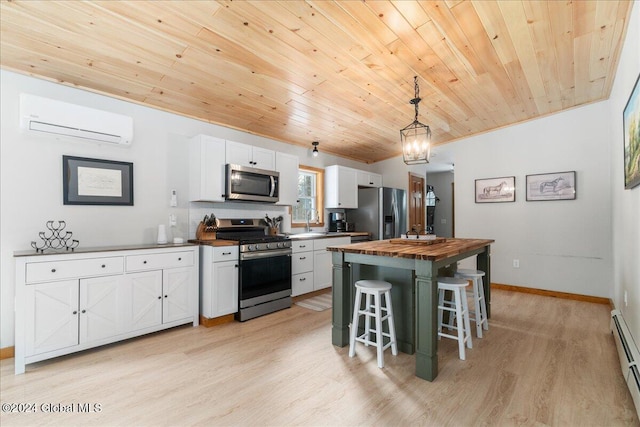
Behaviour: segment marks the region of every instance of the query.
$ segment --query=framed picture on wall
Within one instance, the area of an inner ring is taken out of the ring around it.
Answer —
[[[624,141],[624,175],[625,189],[630,189],[640,184],[640,88],[638,84],[640,78],[639,74],[623,113]]]
[[[515,176],[507,176],[509,177],[504,177],[481,179],[475,179],[475,202],[478,203],[515,202]]]
[[[532,201],[559,200],[572,200],[576,198],[576,171],[570,171],[566,172],[560,172],[541,174],[526,175],[526,201]]]
[[[133,163],[77,157],[63,156],[63,204],[68,205],[133,205]]]

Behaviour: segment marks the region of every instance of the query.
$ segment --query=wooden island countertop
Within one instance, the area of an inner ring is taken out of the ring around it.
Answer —
[[[328,251],[381,256],[436,261],[454,256],[463,253],[484,247],[494,242],[494,240],[488,239],[474,239],[448,238],[443,242],[430,244],[430,241],[426,240],[424,245],[412,242],[414,244],[393,243],[389,240],[370,241],[351,244],[347,245],[328,247]]]

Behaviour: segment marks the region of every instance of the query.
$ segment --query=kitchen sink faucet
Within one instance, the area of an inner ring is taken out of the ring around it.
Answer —
[[[310,209],[308,210],[307,211],[305,216],[306,218],[306,222],[305,231],[307,232],[311,232],[310,220],[314,211],[316,214],[316,224],[320,223],[319,222],[318,213],[316,209],[315,211]]]

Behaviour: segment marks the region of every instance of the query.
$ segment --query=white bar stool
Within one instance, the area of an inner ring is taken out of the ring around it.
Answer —
[[[373,345],[377,346],[377,359],[379,368],[384,368],[384,358],[383,353],[386,348],[391,347],[393,355],[397,355],[397,346],[390,291],[392,286],[389,282],[377,280],[360,280],[355,283],[356,291],[352,323],[350,333],[350,344],[349,357],[355,356],[355,349],[356,341],[364,343],[366,346]],[[357,337],[359,317],[362,315],[365,316],[365,332],[361,335]],[[383,321],[387,320],[388,332],[383,332]],[[365,296],[365,307],[361,310],[361,301],[363,293]],[[375,333],[375,342],[370,339],[371,333]],[[375,320],[375,330],[371,326],[371,319]],[[385,345],[384,342],[386,336],[389,340]],[[384,294],[384,306],[382,303],[382,297]],[[374,300],[372,305],[371,301],[371,296]]]
[[[476,333],[478,338],[483,338],[483,329],[488,331],[488,322],[483,280],[485,272],[479,270],[467,269],[460,269],[455,273],[455,277],[461,278],[467,280],[472,280],[474,308],[472,312],[474,316],[470,316],[470,319],[474,320],[476,325]]]
[[[463,279],[450,277],[438,277],[438,290],[439,294],[438,315],[438,337],[444,337],[457,340],[459,348],[459,359],[466,360],[465,347],[472,348],[472,338],[470,332],[470,325],[468,304],[465,289],[468,285],[468,281]],[[456,327],[451,322],[447,325],[448,329],[457,329],[457,335],[446,334],[442,332],[443,320],[443,315],[444,311],[448,311],[451,318],[455,313],[456,321]],[[445,300],[445,291],[450,291],[454,294],[452,301]]]

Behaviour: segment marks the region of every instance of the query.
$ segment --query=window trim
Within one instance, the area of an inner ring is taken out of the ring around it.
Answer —
[[[316,173],[316,205],[318,208],[319,223],[314,222],[309,223],[311,227],[324,227],[324,174],[325,172],[323,168],[319,168],[303,165],[299,165],[298,170],[301,171]],[[293,222],[293,218],[291,226],[297,228],[306,226],[306,222],[299,223]],[[293,206],[290,211],[293,212]]]

